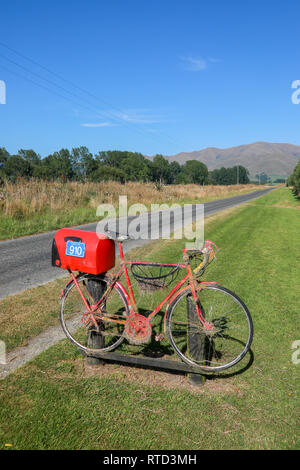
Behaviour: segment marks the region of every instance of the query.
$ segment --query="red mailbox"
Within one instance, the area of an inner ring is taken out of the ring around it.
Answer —
[[[103,234],[98,234],[94,232],[83,231],[75,229],[63,228],[56,233],[52,245],[52,265],[64,269],[69,269],[73,271],[78,271],[91,274],[98,274],[106,272],[115,265],[115,244],[113,240],[109,239]]]

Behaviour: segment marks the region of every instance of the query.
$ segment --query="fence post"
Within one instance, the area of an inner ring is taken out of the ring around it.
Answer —
[[[96,304],[100,300],[105,290],[106,284],[99,279],[89,279],[87,288],[89,292],[93,298]],[[99,349],[103,348],[104,344],[104,338],[102,334],[95,331],[92,329],[87,332],[87,346],[94,349]],[[87,356],[86,361],[88,365],[97,365],[104,364],[105,361],[97,357]]]
[[[205,359],[205,335],[201,334],[196,328],[190,325],[194,322],[196,325],[199,321],[194,300],[192,295],[187,295],[187,307],[188,329],[187,336],[188,348],[191,358],[200,361]],[[205,376],[197,373],[188,373],[190,384],[199,386],[204,385],[205,381]]]

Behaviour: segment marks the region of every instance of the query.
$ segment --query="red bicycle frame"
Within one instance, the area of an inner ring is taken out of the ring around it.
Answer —
[[[128,303],[130,313],[138,313],[136,302],[131,283],[128,271],[127,266],[137,262],[136,261],[125,261],[124,256],[122,242],[118,242],[119,244],[120,262],[119,269],[116,274],[112,277],[112,281],[103,295],[96,305],[89,305],[85,297],[73,272],[69,270],[71,276],[87,309],[87,310],[82,319],[83,323],[86,324],[91,320],[97,327],[97,322],[93,315],[99,307],[105,296],[107,296],[115,284],[121,289]],[[179,264],[172,264],[164,263],[165,266],[176,267],[186,269],[187,273],[181,280],[150,314],[148,317],[149,322],[160,310],[167,303],[165,314],[165,320],[167,314],[168,308],[173,299],[190,286],[192,293],[195,303],[196,311],[200,321],[206,329],[210,329],[211,327],[210,323],[206,322],[204,317],[202,316],[198,301],[197,290],[201,284],[216,283],[211,281],[203,281],[199,283],[195,278],[188,262],[187,250],[183,248],[185,263]],[[123,273],[124,271],[128,292],[126,289],[119,281]],[[138,262],[140,264],[159,266],[161,263]],[[114,320],[119,323],[125,323],[125,320]],[[188,286],[182,287],[188,280]],[[84,317],[88,317],[86,322],[83,321]]]

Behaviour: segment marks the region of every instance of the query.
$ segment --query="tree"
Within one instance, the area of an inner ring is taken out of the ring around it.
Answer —
[[[293,190],[296,195],[300,194],[300,159],[299,159],[292,173],[287,180],[287,185],[293,187]]]
[[[149,181],[151,176],[149,168],[147,161],[143,155],[139,153],[134,153],[128,152],[126,158],[122,160],[122,164],[120,167],[125,173],[128,179],[132,181],[140,181],[144,182]]]
[[[99,165],[103,165],[116,168],[123,170],[126,175],[126,180],[133,181],[149,181],[151,177],[151,173],[148,161],[142,154],[124,151],[102,151],[97,154],[95,159]]]
[[[151,166],[152,178],[153,182],[158,182],[162,183],[167,184],[171,182],[171,172],[170,165],[167,159],[166,159],[160,154],[158,154],[153,158]]]
[[[237,182],[240,184],[249,184],[250,181],[249,176],[249,172],[243,165],[233,166],[233,180],[231,184],[235,184]],[[235,182],[234,180],[235,178]]]
[[[30,163],[22,158],[20,155],[11,155],[7,160],[4,168],[4,172],[6,176],[10,179],[14,181],[18,176],[23,177],[28,177],[32,176],[32,167]]]
[[[74,174],[72,166],[72,162],[70,152],[66,149],[61,149],[61,150],[52,154],[47,156],[43,161],[43,165],[47,172],[48,178],[52,179],[63,178],[67,180],[72,178]]]
[[[3,147],[1,148],[0,149],[0,170],[4,169],[4,168],[9,157],[10,156],[7,150]]]
[[[18,155],[22,157],[25,161],[29,162],[32,166],[35,165],[39,165],[41,161],[41,156],[31,149],[27,150],[21,149],[18,151]]]
[[[182,170],[182,169],[178,162],[175,161],[170,163],[170,179],[172,184],[176,184],[174,183],[178,182],[179,175],[181,174]]]
[[[99,165],[97,169],[89,175],[89,180],[96,182],[101,181],[107,181],[111,180],[116,181],[123,183],[126,181],[126,176],[125,172],[121,169],[116,168],[105,165]]]
[[[73,177],[77,180],[83,180],[92,174],[98,167],[98,163],[94,160],[93,156],[89,151],[87,147],[81,146],[82,147],[72,148],[71,155],[71,162],[73,173]]]
[[[208,175],[208,170],[205,164],[196,160],[188,160],[182,167],[182,173],[183,181],[186,182],[198,184],[203,184],[207,181]]]
[[[247,184],[250,182],[248,169],[240,165],[235,167],[227,168],[223,167],[219,169],[216,169],[210,172],[210,180],[215,182],[215,184],[224,185],[230,185],[237,184],[238,181],[241,184]]]

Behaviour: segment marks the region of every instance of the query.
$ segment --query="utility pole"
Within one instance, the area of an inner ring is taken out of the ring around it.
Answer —
[[[237,165],[237,186],[239,183],[239,165]]]
[[[258,184],[260,184],[260,174],[259,173],[257,174],[258,178]]]

